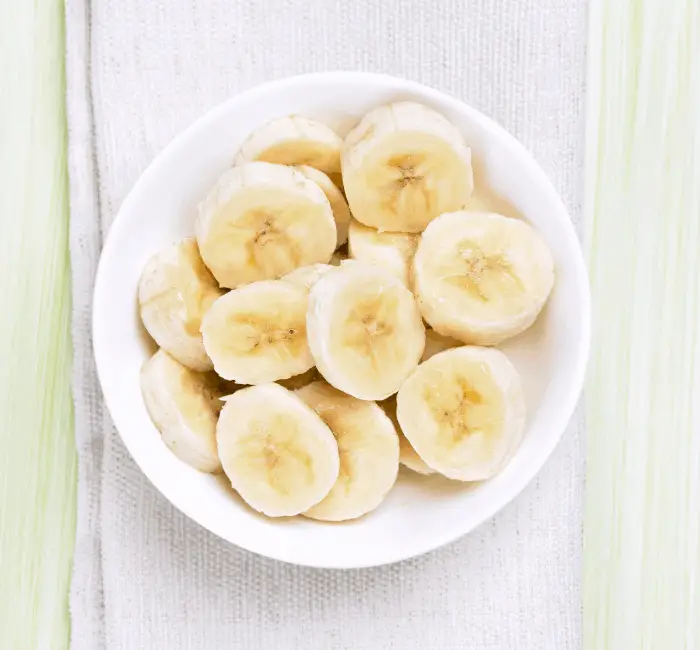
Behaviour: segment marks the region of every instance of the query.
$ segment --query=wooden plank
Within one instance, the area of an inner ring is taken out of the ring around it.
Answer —
[[[588,254],[594,303],[594,343],[586,394],[587,434],[587,473],[584,557],[584,626],[585,648],[619,650],[700,648],[700,335],[700,9],[697,0],[615,0],[592,0],[590,12],[586,208]]]
[[[63,1],[2,2],[0,26],[0,143],[0,295],[4,304],[0,318],[0,595],[0,647],[19,650],[67,648],[69,635],[68,594],[74,534],[76,469],[71,401],[70,281],[68,249],[68,201],[67,196],[63,13]]]

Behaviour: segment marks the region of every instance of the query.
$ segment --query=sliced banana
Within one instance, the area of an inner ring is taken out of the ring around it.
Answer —
[[[322,379],[321,375],[315,367],[303,373],[286,379],[278,380],[277,383],[291,391],[294,391],[314,382]]]
[[[288,378],[304,373],[314,366],[314,361],[309,350],[306,333],[306,315],[309,293],[303,286],[280,280],[258,282],[236,289],[219,298],[211,307],[202,321],[202,332],[205,349],[212,360],[216,371],[221,377],[242,384],[260,384]]]
[[[353,219],[349,228],[348,246],[350,258],[364,263],[371,264],[381,267],[397,277],[401,282],[410,288],[410,276],[411,262],[420,238],[420,234],[396,232],[381,232],[365,225]]]
[[[154,424],[161,434],[163,441],[179,459],[200,471],[211,473],[221,472],[221,466],[217,452],[215,432],[218,414],[221,407],[219,378],[212,373],[199,373],[187,368],[161,349],[144,364],[140,373],[140,383],[145,406]]]
[[[497,349],[471,346],[465,346],[442,352],[421,364],[405,381],[397,395],[397,415],[402,431],[419,456],[431,467],[450,478],[463,481],[474,481],[487,479],[499,471],[511,457],[520,443],[525,423],[525,403],[520,379],[514,367],[505,355]]]
[[[426,343],[423,355],[422,356],[421,361],[425,361],[440,352],[456,347],[462,346],[463,343],[454,339],[442,335],[432,329],[426,329]]]
[[[337,268],[326,273],[311,289],[307,319],[308,341],[317,366],[325,380],[338,389],[362,400],[381,400],[396,392],[406,377],[417,365],[423,352],[425,341],[424,325],[412,294],[400,281],[382,269],[348,260]]]
[[[400,447],[400,463],[409,469],[417,473],[424,475],[431,475],[436,473],[418,454],[405,436],[401,433],[399,437]]]
[[[331,206],[336,225],[337,235],[337,240],[336,247],[342,246],[348,239],[348,230],[351,219],[349,207],[343,194],[334,183],[328,175],[314,168],[307,165],[300,165],[295,168],[310,180],[314,182],[322,189],[328,200]]]
[[[310,290],[315,284],[325,273],[334,268],[331,264],[314,264],[308,266],[300,267],[282,277],[283,280],[299,284]]]
[[[394,425],[399,437],[399,462],[410,470],[424,475],[428,475],[436,473],[433,469],[429,467],[417,453],[401,430],[396,414],[396,396],[392,396],[380,403],[381,407],[389,417]]]
[[[337,233],[331,205],[320,187],[294,168],[262,162],[252,162],[230,169],[221,176],[214,187],[199,206],[196,224],[197,239],[203,260],[222,286],[232,288],[255,281],[278,278],[300,266],[328,262],[336,247]]]
[[[399,458],[399,442],[394,426],[383,410],[374,402],[360,400],[340,392],[324,381],[317,381],[296,391],[296,395],[310,407],[315,410],[330,429],[337,442],[340,458],[339,474],[334,486],[323,500],[303,514],[309,518],[328,521],[341,521],[357,518],[377,508],[396,481]]]
[[[261,161],[285,165],[307,165],[325,173],[336,183],[340,183],[340,158],[343,141],[333,130],[323,123],[298,116],[288,116],[273,120],[252,133],[242,146],[236,158],[236,165],[254,161]]]
[[[523,221],[489,213],[473,213],[460,211],[442,215],[429,225],[422,237],[413,260],[413,286],[425,321],[439,333],[467,343],[494,345],[527,329],[535,320],[547,300],[554,282],[553,260],[546,245],[533,228]]]
[[[227,399],[216,428],[218,451],[223,468],[233,487],[252,508],[271,517],[292,516],[306,511],[324,498],[334,485],[339,473],[339,452],[334,436],[318,414],[293,393],[275,383],[243,388]]]
[[[157,344],[181,363],[194,370],[201,371],[211,370],[213,366],[205,351],[200,330],[202,316],[210,306],[223,292],[203,262],[194,239],[186,239],[168,247],[151,257],[143,270],[138,287],[138,299],[141,318],[146,329]]]
[[[368,113],[345,139],[342,156],[343,183],[350,208],[355,219],[381,231],[422,232],[428,224],[441,213],[460,209],[465,206],[473,190],[473,177],[470,151],[461,134],[448,120],[434,110],[414,102],[399,102],[377,108]]]

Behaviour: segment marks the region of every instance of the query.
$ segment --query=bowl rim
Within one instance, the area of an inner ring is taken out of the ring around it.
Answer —
[[[124,444],[139,468],[157,490],[182,513],[217,537],[257,555],[295,565],[316,568],[349,569],[387,565],[429,553],[461,538],[492,518],[519,495],[539,472],[560,441],[575,410],[583,389],[591,342],[591,299],[589,282],[581,244],[568,211],[551,181],[529,150],[497,121],[458,98],[415,81],[390,74],[340,70],[299,74],[270,81],[247,88],[209,109],[176,136],[158,152],[137,179],[119,208],[104,239],[95,276],[91,310],[93,351],[98,378],[105,405]],[[581,334],[576,343],[575,366],[571,372],[571,387],[550,425],[558,433],[545,439],[540,453],[518,476],[518,480],[483,506],[483,512],[476,522],[455,522],[454,526],[420,550],[392,553],[390,558],[384,557],[344,563],[315,562],[313,558],[296,560],[282,552],[261,552],[250,544],[221,535],[209,527],[196,512],[168,487],[169,481],[163,480],[146,469],[139,460],[138,451],[117,426],[111,399],[103,389],[107,363],[106,352],[108,345],[100,330],[99,303],[108,282],[105,266],[112,256],[118,232],[127,224],[122,217],[137,200],[141,186],[147,184],[156,167],[186,140],[190,138],[243,99],[250,101],[257,96],[295,86],[335,81],[340,78],[362,82],[401,84],[402,90],[449,105],[452,110],[466,114],[483,129],[504,139],[521,152],[523,165],[537,178],[542,190],[547,192],[560,214],[566,218],[564,226],[568,236],[574,240],[577,253],[571,261],[578,292],[581,318]]]

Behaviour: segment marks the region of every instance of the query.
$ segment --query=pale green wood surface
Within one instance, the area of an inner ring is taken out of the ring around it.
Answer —
[[[700,304],[700,2],[696,0],[593,0],[590,14],[587,152],[587,242],[594,307],[594,340],[586,394],[587,436],[587,475],[584,535],[584,631],[586,648],[612,650],[676,650],[700,648]]]
[[[700,119],[700,2],[696,0],[593,0],[590,19],[586,201],[587,245],[594,302],[594,341],[587,390],[588,451],[584,563],[584,645],[587,650],[700,649],[700,335]],[[67,242],[66,144],[63,55],[63,9],[61,0],[28,1],[0,0],[0,46],[0,291],[4,306],[0,336],[0,650],[64,649],[68,644],[68,593],[75,518],[75,468],[70,391],[70,287]]]
[[[62,650],[69,646],[68,593],[75,523],[76,464],[73,437],[71,392],[70,291],[63,53],[63,1],[0,0],[0,219],[0,295],[3,301],[0,322],[0,626],[0,650]]]

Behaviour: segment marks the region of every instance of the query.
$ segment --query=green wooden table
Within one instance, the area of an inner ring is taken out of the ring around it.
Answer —
[[[0,4],[0,212],[2,224],[0,239],[0,294],[4,302],[0,326],[0,650],[67,649],[69,626],[67,607],[75,522],[76,467],[71,404],[70,273],[68,246],[68,221],[63,20],[62,0],[34,2],[3,0]]]
[[[700,277],[700,2],[696,0],[592,0],[590,13],[586,193],[586,242],[594,301],[594,340],[587,392],[588,453],[584,556],[584,648],[612,650],[700,648]],[[74,535],[76,470],[71,401],[70,286],[67,196],[63,0],[23,1],[3,0],[0,8],[0,213],[2,219],[0,292],[3,302],[0,336],[0,650],[62,649],[69,644],[68,594]]]

